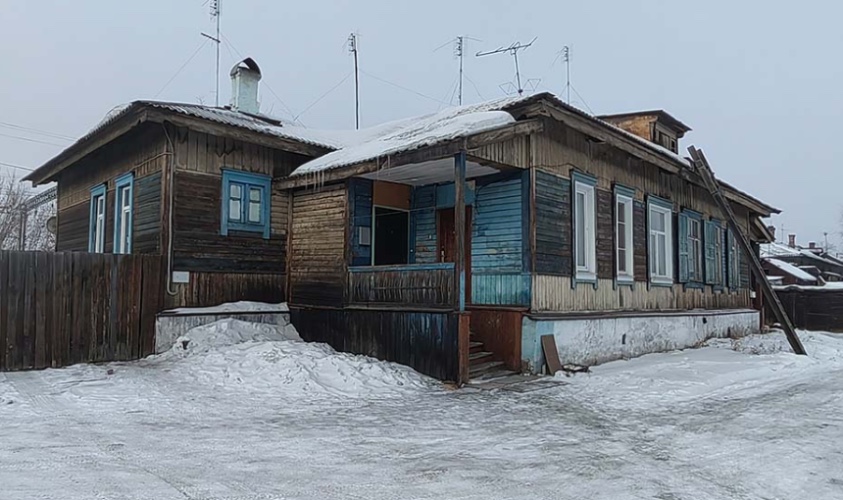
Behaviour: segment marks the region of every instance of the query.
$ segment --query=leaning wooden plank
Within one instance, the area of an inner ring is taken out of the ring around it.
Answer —
[[[741,248],[743,254],[748,260],[752,271],[756,279],[760,284],[765,297],[769,302],[773,312],[782,327],[794,353],[801,355],[807,354],[788,316],[771,285],[758,258],[753,251],[749,241],[739,225],[729,203],[724,196],[719,183],[716,179],[703,152],[692,146],[688,148],[697,172],[714,198]]]
[[[562,365],[559,357],[554,335],[543,335],[541,338],[541,343],[549,373],[552,375],[562,370]]]

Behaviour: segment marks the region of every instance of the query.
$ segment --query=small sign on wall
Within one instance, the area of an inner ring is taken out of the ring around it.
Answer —
[[[190,279],[190,273],[187,271],[172,271],[172,283],[177,284],[185,284],[189,283]]]

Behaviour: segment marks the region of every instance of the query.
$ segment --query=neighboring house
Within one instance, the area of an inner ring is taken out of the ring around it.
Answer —
[[[689,129],[663,112],[648,112],[630,132],[586,114],[546,93],[462,107],[385,126],[367,140],[313,160],[297,168],[281,186],[293,191],[288,296],[295,324],[305,338],[323,340],[340,349],[397,361],[439,378],[466,380],[470,366],[478,372],[497,361],[515,370],[540,371],[543,365],[541,336],[554,335],[562,362],[588,365],[622,357],[694,345],[707,337],[756,330],[760,322],[751,297],[749,271],[710,194],[677,149],[678,138]],[[759,219],[779,211],[726,184],[722,185],[742,227],[755,246],[770,239]],[[630,113],[617,123],[638,123]]]
[[[790,235],[788,244],[772,243],[761,245],[760,252],[762,259],[766,260],[773,259],[790,264],[809,274],[826,282],[840,281],[843,276],[843,261],[812,244],[805,248],[800,247],[796,244],[795,235]],[[791,284],[805,284],[803,283],[787,283]],[[771,266],[765,266],[767,270]]]
[[[185,104],[139,101],[115,109],[93,130],[25,178],[36,184],[57,182],[57,251],[167,254],[170,270],[171,306],[213,305],[228,300],[283,301],[286,283],[288,198],[273,179],[283,178],[299,165],[338,147],[323,137],[314,137],[308,130],[258,115],[257,88],[261,70],[249,58],[232,69],[233,96],[231,109]]]
[[[777,281],[776,285],[810,285],[808,286],[818,285],[818,278],[807,271],[788,262],[773,258],[766,258],[761,261],[766,274],[771,277],[780,277],[781,279]]]

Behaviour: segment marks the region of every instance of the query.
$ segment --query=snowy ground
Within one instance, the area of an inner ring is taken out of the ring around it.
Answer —
[[[521,384],[516,391],[447,390],[401,366],[335,353],[325,346],[291,341],[296,332],[227,320],[192,332],[170,352],[139,362],[0,375],[0,499],[348,499],[638,499],[752,499],[843,498],[843,338],[818,333],[802,334],[811,358],[790,355],[781,336],[750,337],[737,344],[719,340],[708,347],[606,364],[588,374],[560,379],[561,384]]]

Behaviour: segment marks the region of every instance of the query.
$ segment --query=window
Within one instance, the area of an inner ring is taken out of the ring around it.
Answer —
[[[243,231],[262,233],[263,237],[268,239],[270,234],[270,177],[263,175],[231,170],[223,170],[223,196],[221,234],[228,235],[230,230]]]
[[[89,252],[100,253],[104,252],[105,242],[106,188],[104,184],[95,187],[91,189],[90,215],[89,236]]]
[[[624,189],[622,193],[621,187],[616,186],[615,201],[616,208],[615,213],[616,262],[616,274],[618,282],[630,282],[634,280],[633,265],[633,204],[632,193]]]
[[[728,268],[727,272],[728,276],[728,284],[731,289],[736,289],[740,287],[740,253],[738,249],[737,238],[731,230],[727,230],[727,237],[728,245],[727,249],[728,255]]]
[[[704,282],[704,259],[703,236],[703,226],[702,215],[694,211],[686,210],[678,215],[679,234],[678,245],[679,282],[695,286],[702,287]]]
[[[132,216],[133,204],[133,174],[129,173],[120,177],[115,180],[115,217],[113,253],[126,254],[131,253]]]
[[[596,217],[595,204],[595,179],[576,174],[574,178],[574,205],[573,209],[574,225],[576,280],[581,281],[596,281],[596,240],[595,221]]]
[[[673,284],[672,233],[672,210],[670,202],[652,197],[648,201],[649,240],[648,244],[650,280],[653,284]]]
[[[375,206],[373,211],[374,243],[372,265],[395,265],[408,263],[409,249],[409,212],[404,210]]]
[[[723,242],[723,232],[719,221],[715,220],[711,220],[705,222],[705,267],[706,283],[718,287],[722,286],[723,282],[723,253],[724,249]]]

